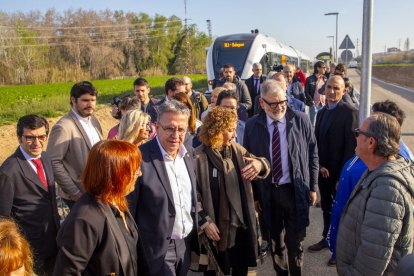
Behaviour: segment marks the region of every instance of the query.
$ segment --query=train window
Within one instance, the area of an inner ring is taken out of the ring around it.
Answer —
[[[231,64],[235,67],[236,73],[239,77],[242,73],[242,71],[252,44],[252,40],[247,40],[245,41],[223,41],[225,42],[215,44],[213,51],[213,59],[214,73],[216,78],[218,78],[220,68],[227,64]]]

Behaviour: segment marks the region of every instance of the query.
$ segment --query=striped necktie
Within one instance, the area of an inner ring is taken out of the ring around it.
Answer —
[[[274,127],[272,139],[272,182],[276,184],[279,184],[279,180],[281,179],[282,175],[281,153],[280,144],[280,136],[278,128],[278,121],[274,121],[273,124]]]

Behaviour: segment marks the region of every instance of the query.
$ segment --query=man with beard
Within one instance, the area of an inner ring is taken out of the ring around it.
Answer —
[[[51,160],[55,178],[59,186],[59,193],[70,209],[84,192],[80,179],[83,170],[86,163],[89,152],[93,145],[102,139],[102,130],[99,122],[93,115],[96,104],[96,98],[98,93],[95,87],[89,81],[82,81],[74,85],[71,90],[70,101],[72,107],[68,114],[64,115],[51,130],[47,151]]]
[[[306,228],[309,224],[309,205],[313,205],[316,200],[318,173],[318,151],[312,125],[306,113],[291,110],[287,104],[285,88],[274,80],[266,80],[262,86],[260,104],[264,111],[254,116],[247,121],[244,136],[244,148],[256,156],[265,157],[271,162],[272,172],[266,179],[253,181],[253,186],[257,209],[263,213],[265,228],[269,233],[272,240],[272,254],[274,268],[278,275],[302,275],[303,255],[302,241],[306,235]]]
[[[223,86],[225,82],[230,82],[235,84],[236,88],[236,92],[238,96],[239,102],[240,105],[245,107],[245,108],[248,112],[252,107],[252,100],[250,96],[249,91],[245,83],[241,80],[239,76],[236,75],[235,67],[231,64],[227,64],[223,66],[224,70],[223,73],[225,78],[224,79],[220,81],[219,86]]]

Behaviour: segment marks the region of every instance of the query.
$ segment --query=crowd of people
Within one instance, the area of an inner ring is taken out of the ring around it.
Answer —
[[[202,271],[206,275],[253,275],[260,259],[269,251],[276,275],[302,275],[304,253],[303,244],[310,221],[309,207],[320,204],[323,220],[322,239],[308,248],[309,253],[331,248],[332,256],[326,265],[337,266],[338,275],[382,275],[409,269],[413,243],[414,158],[400,136],[405,113],[393,102],[389,100],[373,104],[372,114],[358,126],[358,96],[346,74],[346,67],[339,63],[327,74],[325,62],[315,62],[313,74],[308,77],[293,64],[284,65],[282,72],[271,72],[264,77],[261,63],[254,63],[252,76],[244,81],[239,78],[233,65],[227,64],[222,69],[223,77],[216,82],[209,102],[203,93],[193,90],[190,77],[168,79],[165,85],[165,94],[159,101],[150,96],[150,85],[146,79],[139,77],[132,83],[133,95],[113,98],[111,115],[120,122],[112,128],[104,140],[101,126],[94,114],[98,92],[91,82],[85,81],[74,84],[70,92],[70,110],[50,130],[46,118],[33,114],[22,116],[17,123],[18,149],[0,166],[0,275],[187,275],[189,270]],[[57,198],[65,203],[71,212],[64,217],[58,211]]]

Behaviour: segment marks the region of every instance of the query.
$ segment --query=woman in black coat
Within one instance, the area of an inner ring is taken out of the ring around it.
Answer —
[[[99,142],[91,149],[82,178],[82,183],[86,192],[76,203],[58,233],[57,242],[59,249],[54,271],[54,275],[137,275],[141,265],[141,255],[137,252],[138,244],[138,229],[128,210],[125,196],[134,189],[135,181],[140,172],[141,153],[136,146],[124,141],[108,140]]]

